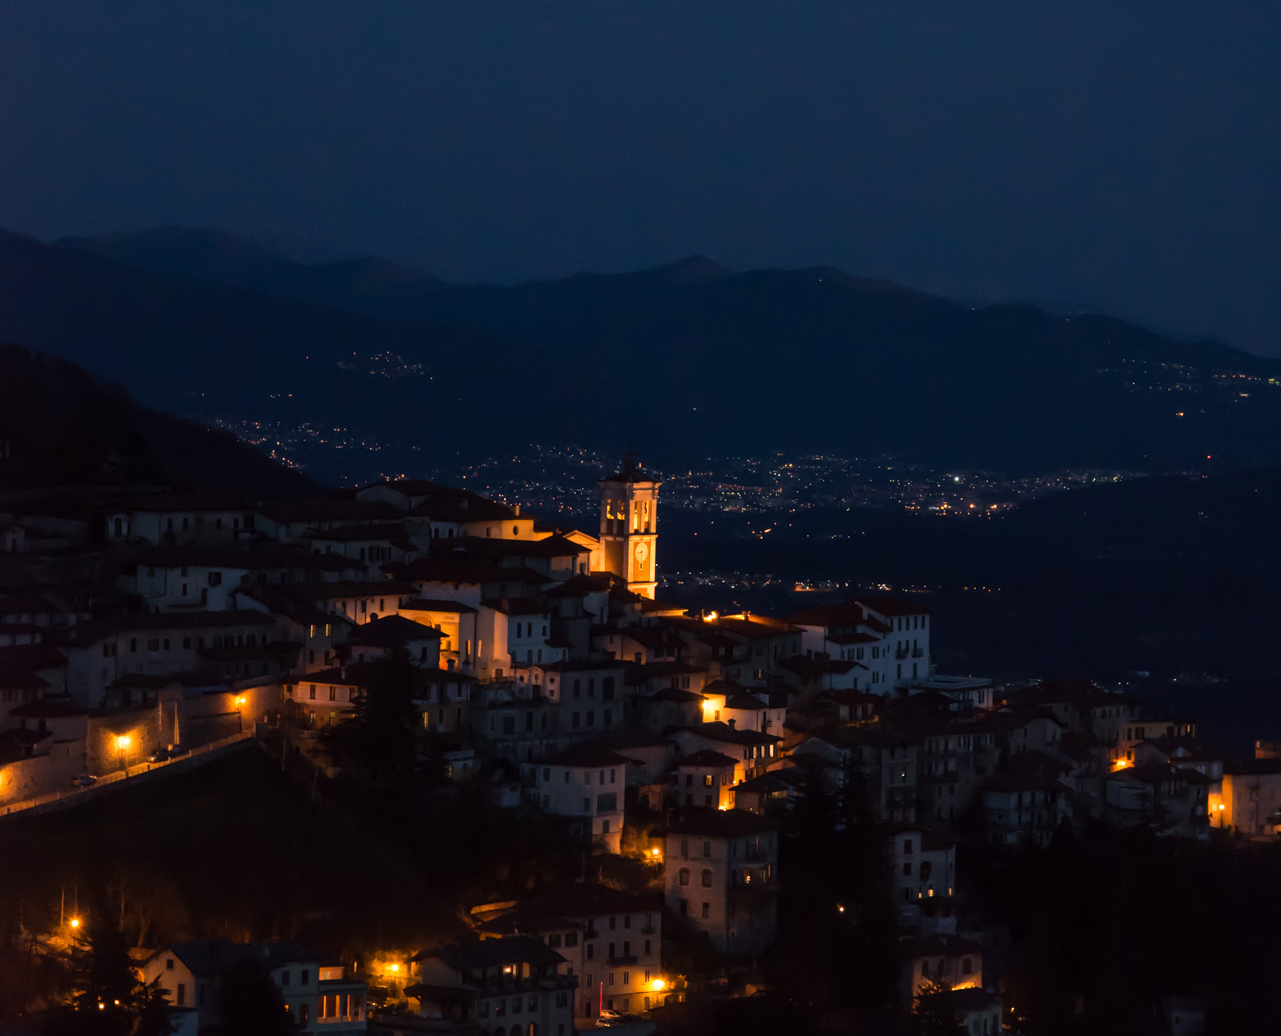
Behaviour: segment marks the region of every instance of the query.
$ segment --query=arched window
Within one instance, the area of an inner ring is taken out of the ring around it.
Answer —
[[[679,871],[679,884],[682,886],[688,886],[689,884],[690,873],[688,868],[681,868]]]

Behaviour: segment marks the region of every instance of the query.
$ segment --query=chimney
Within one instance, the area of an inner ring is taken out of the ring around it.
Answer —
[[[736,719],[730,718],[727,722],[730,729],[734,731],[736,724]]]

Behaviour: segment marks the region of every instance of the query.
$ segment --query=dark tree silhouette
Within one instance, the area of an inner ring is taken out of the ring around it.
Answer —
[[[223,1032],[237,1036],[292,1036],[298,1029],[288,1013],[280,990],[260,963],[250,958],[237,963],[223,975],[220,985],[220,1024]]]

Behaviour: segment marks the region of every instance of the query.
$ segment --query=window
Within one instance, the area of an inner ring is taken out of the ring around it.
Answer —
[[[701,876],[701,881],[702,887],[707,888],[712,887],[712,871],[709,869],[703,869]]]
[[[336,701],[336,688],[331,686],[329,690],[329,701]]]
[[[309,970],[303,969],[301,972],[300,981],[301,985],[306,986],[309,982]]]
[[[184,983],[177,983],[176,1000],[176,1004],[179,1006],[184,1006],[186,1001],[186,987]]]
[[[690,873],[688,868],[680,868],[678,876],[680,886],[687,886],[689,883]]]
[[[903,854],[911,854],[913,851],[913,843],[911,839],[905,839],[903,843]]]
[[[704,840],[703,845],[703,855],[706,859],[711,856],[711,845],[710,840]]]
[[[961,975],[968,975],[972,973],[972,963],[971,958],[967,957],[962,959]]]
[[[710,902],[703,902],[701,905],[701,918],[706,919],[710,918]]]

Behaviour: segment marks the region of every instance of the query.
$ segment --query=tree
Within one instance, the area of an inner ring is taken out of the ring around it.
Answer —
[[[161,987],[159,979],[144,985],[132,962],[125,934],[114,920],[114,911],[101,907],[90,914],[85,924],[84,933],[70,954],[71,1014],[63,1017],[57,1027],[59,1032],[81,1036],[168,1036],[173,1030],[166,1008],[167,991]]]
[[[246,958],[234,965],[221,977],[220,1020],[225,1032],[239,1036],[291,1036],[298,1030],[287,1011],[281,991],[272,980],[268,972],[258,961]]]
[[[373,771],[384,767],[401,774],[413,768],[417,743],[416,732],[420,724],[419,712],[414,698],[417,670],[407,651],[402,648],[373,663],[367,684],[353,696],[351,709],[346,711],[329,736],[344,762],[355,762]]]
[[[950,988],[933,980],[926,980],[919,987],[914,999],[913,1031],[920,1036],[966,1036],[966,1028],[958,1021]]]

